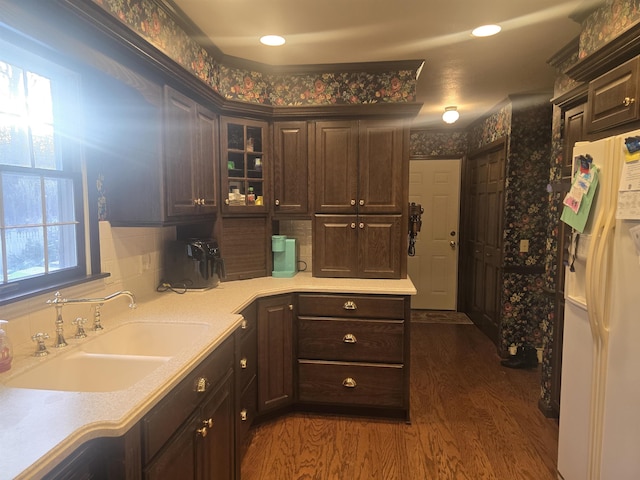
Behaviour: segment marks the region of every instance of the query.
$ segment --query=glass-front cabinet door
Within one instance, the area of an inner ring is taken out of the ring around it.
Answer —
[[[221,157],[222,203],[223,212],[229,213],[234,212],[244,213],[253,212],[258,213],[267,211],[267,153],[268,149],[267,140],[268,123],[264,122],[242,119],[223,117],[221,121],[222,153]]]

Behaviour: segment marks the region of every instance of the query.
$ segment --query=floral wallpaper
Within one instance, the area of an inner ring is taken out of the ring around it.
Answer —
[[[640,19],[640,0],[606,0],[605,4],[593,13],[583,22],[580,38],[580,45],[579,58],[581,59],[586,57],[621,34],[621,33],[634,24]]]
[[[365,72],[330,72],[315,74],[294,74],[280,75],[230,67],[221,64],[210,56],[206,50],[184,32],[165,10],[152,0],[92,0],[98,5],[118,19],[147,41],[202,81],[226,99],[244,102],[288,107],[318,105],[415,102],[417,80],[415,70],[400,70],[373,74]]]
[[[544,275],[536,272],[544,268],[546,246],[548,162],[550,151],[550,136],[552,125],[552,108],[547,102],[542,103],[534,98],[534,104],[522,103],[523,99],[519,99],[513,104],[510,124],[507,168],[505,182],[505,203],[504,212],[505,220],[503,246],[504,267],[539,267],[528,272],[518,273],[506,271],[503,278],[503,295],[500,340],[500,349],[504,351],[512,344],[530,343],[537,347],[543,347],[543,324],[551,307],[544,291]],[[524,239],[529,240],[529,252],[520,252],[520,241]]]
[[[469,134],[469,146],[470,150],[478,149],[508,135],[510,130],[512,110],[512,102],[508,102],[495,111],[489,114],[482,122],[474,124],[471,128]]]
[[[460,157],[466,154],[468,150],[468,134],[464,131],[459,131],[449,132],[425,130],[412,130],[410,134],[410,157],[441,156],[447,156]]]

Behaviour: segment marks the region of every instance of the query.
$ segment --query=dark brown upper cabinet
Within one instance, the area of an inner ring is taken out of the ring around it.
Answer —
[[[188,97],[165,85],[164,149],[165,155],[167,217],[214,214],[217,209],[216,195],[217,171],[217,142],[218,120],[215,114]]]
[[[640,119],[640,112],[638,94],[638,89],[640,57],[635,57],[595,79],[589,83],[586,132],[591,133],[602,131],[623,124]]]
[[[404,129],[402,123],[394,120],[363,120],[359,121],[324,121],[315,123],[315,172],[316,192],[315,213],[382,213],[403,213],[403,174],[407,164],[404,160]]]
[[[221,176],[222,208],[223,214],[267,213],[270,199],[268,184],[269,159],[268,123],[255,120],[221,117]]]
[[[290,122],[275,122],[273,128],[273,214],[278,215],[306,215],[310,213],[312,185],[309,175],[308,133],[309,124],[305,121],[294,121]]]

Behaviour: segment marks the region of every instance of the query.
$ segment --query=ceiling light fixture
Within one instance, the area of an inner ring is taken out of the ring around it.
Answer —
[[[502,28],[498,25],[493,24],[487,25],[480,26],[476,28],[471,32],[473,36],[480,37],[485,37],[494,35],[500,32]]]
[[[279,46],[284,45],[285,41],[284,37],[277,35],[265,35],[260,38],[260,42],[265,45],[270,46]]]
[[[449,106],[444,108],[446,109],[445,110],[442,116],[443,121],[448,124],[452,124],[456,122],[457,121],[459,117],[459,113],[456,106]]]

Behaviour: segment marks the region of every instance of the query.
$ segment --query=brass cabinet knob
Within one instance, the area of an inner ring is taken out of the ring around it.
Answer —
[[[228,205],[230,204],[230,202],[228,198],[226,199],[225,200],[225,204]]]
[[[628,107],[634,103],[635,102],[635,98],[629,97],[625,97],[623,101],[623,106]]]
[[[356,336],[350,333],[348,333],[344,335],[343,340],[344,343],[353,344],[357,343],[357,339]]]
[[[196,430],[197,433],[204,438],[205,437],[206,437],[208,433],[208,429],[212,428],[213,424],[213,422],[212,418],[207,419],[209,420],[203,420],[203,427]]]
[[[355,302],[350,300],[346,302],[345,302],[343,306],[343,309],[348,310],[356,310],[357,308],[357,306]]]
[[[364,223],[362,222],[359,223],[359,228],[362,229],[364,228]]]
[[[247,363],[248,363],[246,358],[242,358],[240,361],[241,370],[242,369],[246,369],[247,367]]]
[[[355,199],[352,199],[350,202],[351,205],[354,206],[356,205],[356,203]]]
[[[288,307],[289,310],[292,311],[293,311],[293,304],[289,304]]]
[[[248,417],[248,413],[246,409],[242,409],[240,412],[240,415],[241,421],[247,421]]]
[[[195,391],[201,393],[206,392],[210,384],[207,378],[205,377],[201,377],[196,380],[195,385]]]
[[[248,323],[246,319],[243,319],[241,323],[241,329],[246,330],[248,327]]]
[[[361,206],[364,206],[365,203],[363,199],[362,198],[359,202],[360,207]]]
[[[343,380],[342,385],[347,388],[355,388],[357,385],[356,380],[350,377],[348,377]]]
[[[275,201],[275,205],[278,206],[280,205],[280,202],[277,198]]]
[[[353,223],[351,223],[350,227],[353,229],[355,229],[356,225],[354,221]]]

